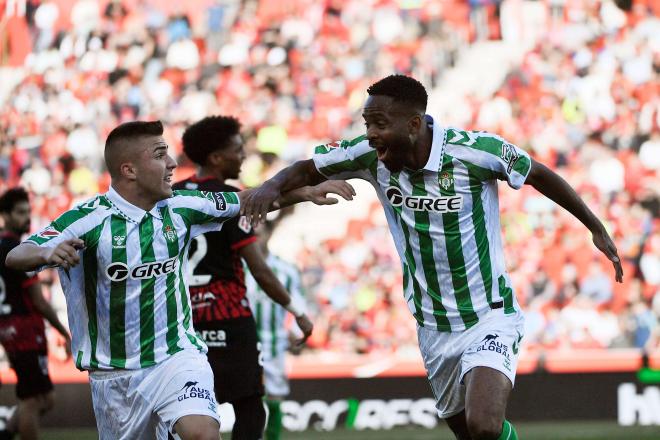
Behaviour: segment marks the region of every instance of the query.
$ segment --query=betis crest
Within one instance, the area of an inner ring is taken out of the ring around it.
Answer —
[[[177,236],[174,230],[170,225],[166,225],[163,229],[163,233],[167,241],[174,242],[177,238]]]
[[[440,177],[440,184],[443,189],[448,190],[452,185],[453,187],[454,180],[450,175],[448,172],[443,172]]]

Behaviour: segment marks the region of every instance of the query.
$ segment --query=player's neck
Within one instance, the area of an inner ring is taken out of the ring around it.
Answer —
[[[216,170],[208,168],[209,167],[202,167],[198,169],[197,173],[197,177],[201,179],[202,178],[206,178],[210,177],[214,178],[218,180],[222,183],[224,183],[225,179],[225,178],[222,173]]]
[[[112,183],[112,188],[124,199],[131,204],[145,211],[151,211],[158,201],[144,195],[139,189],[132,186],[121,183]]]
[[[425,130],[421,130],[421,132],[419,136],[414,145],[414,158],[415,162],[413,167],[410,169],[418,170],[422,169],[428,162],[431,153],[433,140],[433,131],[431,127],[425,126]]]

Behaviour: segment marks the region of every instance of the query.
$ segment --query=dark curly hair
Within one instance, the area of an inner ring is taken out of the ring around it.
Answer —
[[[378,81],[370,86],[367,91],[370,96],[378,95],[392,97],[394,101],[412,105],[418,110],[425,111],[428,99],[428,95],[423,85],[414,78],[403,75],[390,75]]]
[[[205,165],[208,155],[214,151],[228,147],[230,138],[240,133],[241,125],[237,118],[230,116],[209,116],[193,124],[186,129],[182,137],[183,145],[183,150],[190,160],[201,166]]]
[[[23,202],[29,202],[29,198],[28,194],[25,189],[20,187],[16,187],[8,190],[0,197],[0,213],[9,214],[14,208],[16,204]]]

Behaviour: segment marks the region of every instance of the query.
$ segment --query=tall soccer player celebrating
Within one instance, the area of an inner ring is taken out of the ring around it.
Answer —
[[[575,192],[560,176],[529,157],[526,152],[492,134],[443,127],[426,112],[427,92],[415,78],[392,74],[370,86],[363,110],[366,132],[364,136],[319,147],[312,159],[297,162],[274,176],[242,201],[242,211],[256,223],[264,219],[269,206],[282,192],[328,179],[362,178],[373,185],[383,206],[403,268],[405,299],[417,323],[419,346],[440,417],[445,419],[458,439],[517,439],[513,425],[505,419],[507,401],[514,384],[524,319],[505,269],[500,229],[497,180],[504,180],[515,190],[527,183],[563,207],[583,223],[592,234],[594,244],[613,263],[616,281],[622,282],[623,271],[613,242],[602,224]],[[489,350],[495,344],[499,350]]]
[[[213,389],[213,374],[205,355],[207,347],[193,329],[188,288],[185,281],[187,252],[192,239],[206,232],[220,229],[223,223],[239,214],[240,200],[247,193],[186,191],[172,192],[171,181],[176,162],[169,156],[161,122],[126,122],[110,132],[105,145],[105,162],[111,176],[111,190],[64,213],[47,227],[12,250],[6,258],[7,266],[17,270],[27,271],[56,265],[66,298],[72,337],[72,349],[76,367],[89,372],[93,404],[101,440],[166,439],[169,432],[183,439],[219,439],[219,421]]]

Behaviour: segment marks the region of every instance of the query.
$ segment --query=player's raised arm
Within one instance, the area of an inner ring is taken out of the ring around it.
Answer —
[[[54,247],[42,247],[29,242],[25,242],[14,248],[7,256],[6,261],[6,265],[13,269],[23,271],[32,271],[45,266],[60,266],[67,269],[76,265],[80,262],[78,250],[84,248],[84,242],[78,238],[73,238],[63,241]]]
[[[615,280],[622,283],[623,271],[617,252],[616,246],[601,222],[569,184],[560,176],[542,164],[532,159],[531,169],[525,183],[531,185],[537,190],[570,212],[590,230],[594,244],[612,263],[615,270]]]
[[[284,193],[306,186],[311,186],[316,185],[326,179],[323,175],[318,172],[313,160],[309,159],[296,162],[290,166],[283,169],[273,177],[265,182],[259,187],[239,193],[241,201],[241,214],[244,215],[255,225],[266,218],[267,213],[272,209],[272,207]],[[276,208],[280,207],[276,204]]]

